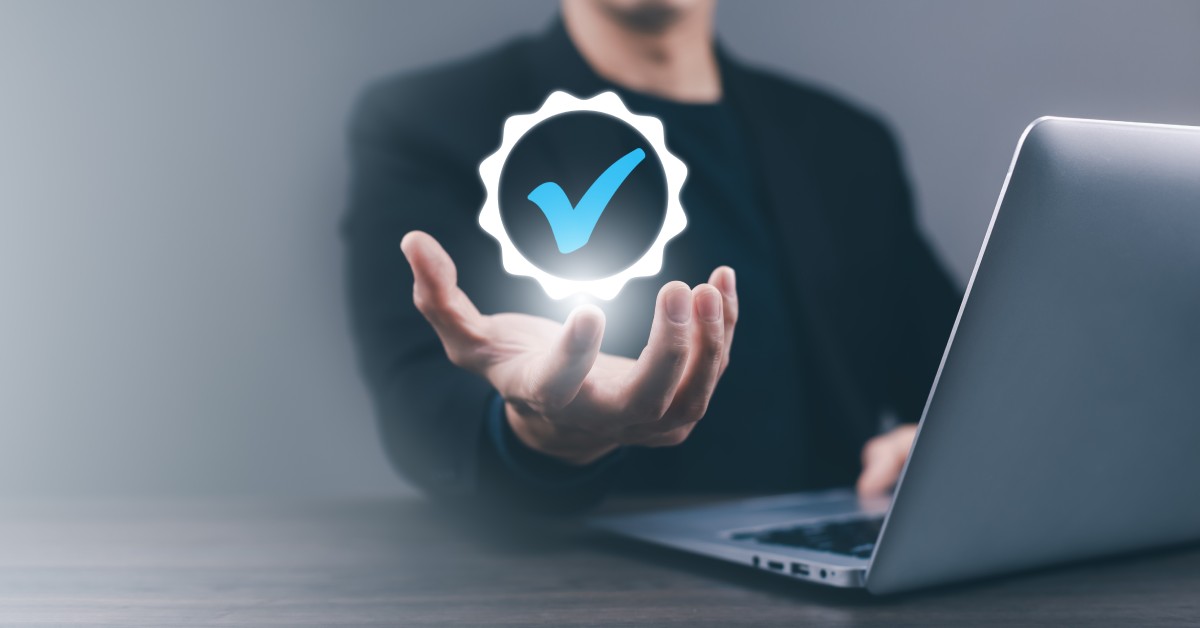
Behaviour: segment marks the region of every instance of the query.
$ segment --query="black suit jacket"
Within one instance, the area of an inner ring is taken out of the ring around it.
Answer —
[[[488,490],[489,456],[483,426],[493,392],[487,383],[450,365],[434,333],[411,303],[411,273],[397,245],[407,230],[421,229],[435,236],[458,263],[460,284],[484,312],[521,311],[562,319],[570,304],[552,302],[532,280],[511,277],[500,269],[498,245],[476,224],[484,193],[477,169],[481,160],[499,147],[501,127],[509,115],[536,110],[551,91],[562,89],[585,98],[603,87],[573,48],[560,22],[544,33],[459,63],[382,81],[366,91],[352,123],[351,146],[354,172],[350,206],[344,223],[350,305],[362,368],[377,409],[385,447],[393,463],[405,476],[432,496],[471,498]],[[908,422],[918,419],[959,302],[959,294],[916,228],[909,189],[895,142],[881,122],[832,96],[741,64],[718,51],[726,95],[745,128],[773,225],[788,242],[783,260],[797,327],[802,330],[815,378],[808,391],[824,420],[821,472],[802,483],[749,477],[747,487],[774,490],[851,483],[859,469],[859,447],[879,430],[880,414],[891,413]],[[621,486],[666,489],[716,489],[680,479],[708,475],[687,473],[706,459],[736,473],[740,463],[715,447],[686,458],[653,449],[641,455],[642,472],[626,474]],[[702,282],[711,268],[681,270],[685,276],[658,276],[625,290],[646,295],[640,313],[623,316],[630,330],[611,319],[604,350],[635,355],[645,341],[655,290],[668,279]],[[736,353],[730,369],[768,368]],[[533,481],[533,499],[557,499],[552,486],[540,490]],[[596,496],[614,481],[601,479],[582,491]],[[679,449],[706,446],[687,441]]]

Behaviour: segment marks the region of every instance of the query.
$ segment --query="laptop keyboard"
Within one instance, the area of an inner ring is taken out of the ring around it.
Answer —
[[[794,547],[853,556],[860,558],[870,558],[883,524],[883,516],[877,517],[827,521],[816,521],[788,527],[733,533],[732,540],[750,541],[770,545]]]

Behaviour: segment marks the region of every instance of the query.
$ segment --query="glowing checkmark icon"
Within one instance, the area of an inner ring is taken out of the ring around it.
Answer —
[[[637,148],[619,159],[611,165],[595,180],[576,205],[571,204],[566,194],[556,182],[545,182],[530,192],[527,198],[538,206],[548,221],[560,253],[567,254],[579,249],[587,244],[601,216],[619,188],[645,156],[644,149]]]

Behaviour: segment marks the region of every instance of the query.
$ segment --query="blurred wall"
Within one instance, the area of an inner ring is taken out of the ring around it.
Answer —
[[[372,77],[461,55],[542,26],[555,9],[552,0],[441,2],[251,0],[235,2],[0,0],[0,498],[112,495],[349,495],[402,493],[376,442],[370,407],[355,372],[343,310],[336,226],[344,193],[344,120],[358,90]],[[1019,132],[1034,116],[1052,114],[1200,124],[1200,2],[1102,0],[997,2],[823,0],[819,2],[725,2],[718,21],[725,44],[741,57],[826,86],[888,117],[903,139],[928,232],[959,278],[969,273]]]

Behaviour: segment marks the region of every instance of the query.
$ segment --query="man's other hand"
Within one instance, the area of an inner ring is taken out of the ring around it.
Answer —
[[[857,491],[860,496],[871,497],[884,495],[896,485],[907,458],[916,434],[917,425],[912,424],[903,424],[886,433],[871,439],[865,444],[862,454],[863,469],[857,483]]]
[[[435,329],[451,362],[488,380],[505,401],[506,417],[519,440],[535,450],[578,466],[593,462],[622,445],[671,446],[682,443],[706,412],[713,390],[727,365],[738,312],[734,270],[722,266],[712,273],[709,283],[690,289],[682,282],[669,282],[658,293],[649,341],[637,360],[600,353],[605,321],[602,311],[593,305],[579,306],[562,325],[548,319],[516,313],[482,315],[457,284],[456,265],[436,240],[424,232],[414,231],[406,235],[400,245],[414,273],[413,303]]]

